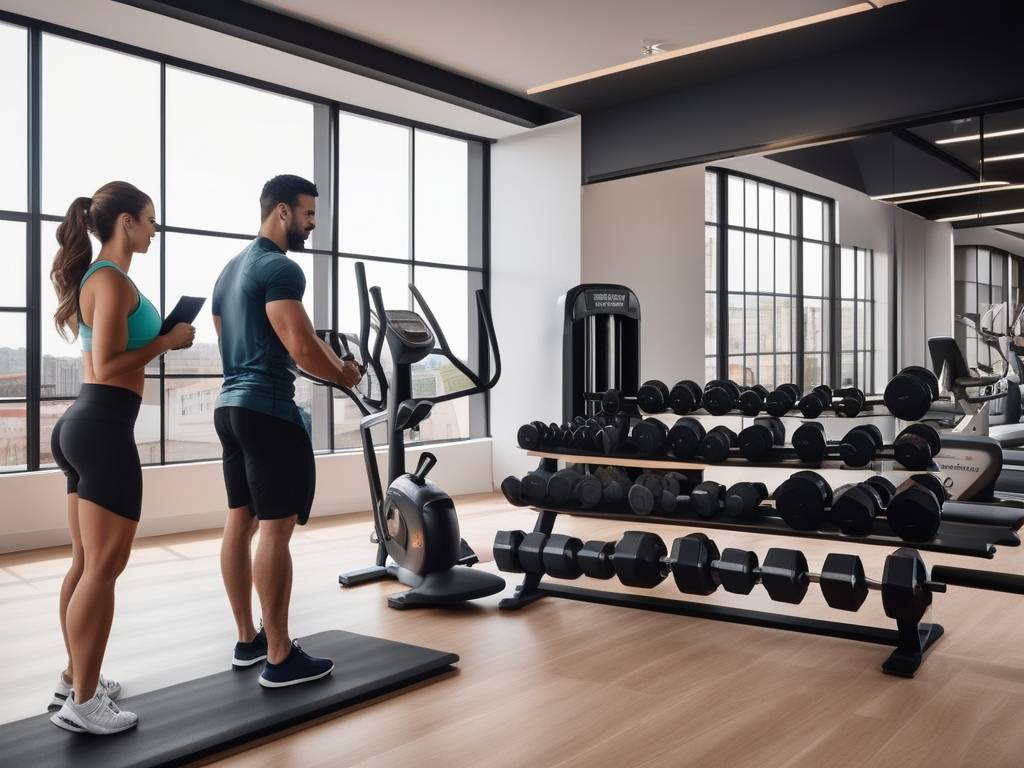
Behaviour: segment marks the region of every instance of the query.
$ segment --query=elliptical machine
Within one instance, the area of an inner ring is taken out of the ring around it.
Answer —
[[[410,288],[427,321],[414,311],[385,309],[379,287],[367,288],[364,265],[356,262],[355,268],[360,314],[360,327],[357,339],[334,331],[316,331],[342,359],[354,360],[349,343],[356,340],[362,361],[359,366],[380,384],[380,397],[371,397],[369,391],[348,389],[301,372],[309,380],[339,389],[351,399],[361,413],[360,432],[373,509],[374,531],[370,540],[378,546],[375,565],[339,575],[343,588],[391,577],[411,588],[407,591],[388,596],[388,605],[394,609],[451,605],[491,595],[504,590],[505,580],[493,574],[469,569],[479,559],[460,534],[458,518],[451,497],[426,477],[438,459],[428,451],[422,454],[415,472],[405,472],[405,430],[414,428],[429,417],[434,404],[488,391],[500,378],[500,356],[487,300],[482,289],[476,292],[478,318],[494,357],[494,374],[488,379],[466,367],[452,352],[435,316],[415,285]],[[443,355],[473,386],[430,398],[412,398],[412,365],[433,354]],[[383,490],[371,433],[373,426],[386,423],[388,434],[388,488]],[[392,359],[390,376],[385,376],[380,354],[386,340]],[[371,296],[376,318],[376,338],[370,348]]]

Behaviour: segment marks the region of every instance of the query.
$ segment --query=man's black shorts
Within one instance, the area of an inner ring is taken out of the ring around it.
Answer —
[[[315,466],[311,441],[304,428],[290,421],[242,407],[226,406],[215,409],[214,424],[223,448],[223,469],[229,507],[237,508],[249,505],[252,514],[261,520],[279,519],[297,515],[299,525],[305,524],[310,512],[315,490]]]

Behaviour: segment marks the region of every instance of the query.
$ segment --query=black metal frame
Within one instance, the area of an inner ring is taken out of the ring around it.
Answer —
[[[841,383],[843,354],[852,353],[854,357],[853,387],[859,387],[865,392],[873,392],[875,370],[876,334],[875,309],[876,301],[874,292],[875,258],[874,249],[851,245],[838,245],[837,249],[838,257],[838,267],[836,276],[837,328],[835,334],[836,347],[839,356],[838,367],[839,377],[834,380]],[[854,303],[854,345],[852,349],[845,349],[842,345],[842,305],[844,301]],[[842,268],[843,250],[850,250],[853,255],[854,285],[852,298],[841,297],[842,285]],[[870,326],[871,332],[870,347],[861,348],[860,331],[857,320],[857,307],[862,304],[867,305],[866,312],[870,312]],[[857,258],[859,253],[864,253],[865,263],[865,282],[868,298],[862,298],[857,289]],[[862,352],[870,353],[870,363],[865,379],[870,385],[861,387],[862,381],[858,355]]]
[[[26,396],[0,398],[1,402],[23,404],[26,408],[27,469],[0,470],[4,474],[40,469],[40,402],[74,400],[72,396],[42,396],[41,391],[41,292],[43,288],[41,222],[61,222],[63,217],[42,212],[41,189],[42,34],[50,34],[159,63],[160,76],[160,246],[160,313],[166,312],[166,233],[250,240],[254,235],[248,234],[162,225],[166,215],[166,69],[170,66],[329,108],[333,201],[331,250],[309,249],[305,253],[335,257],[331,271],[332,323],[337,328],[339,267],[343,259],[383,262],[450,270],[481,274],[485,291],[490,290],[490,264],[489,221],[483,221],[482,263],[478,266],[415,261],[414,250],[407,260],[339,251],[339,129],[340,113],[349,113],[407,127],[415,151],[415,132],[420,130],[478,144],[483,148],[482,210],[485,217],[490,214],[489,146],[494,140],[376,111],[186,60],[18,14],[0,11],[0,21],[26,29],[28,62],[28,123],[27,211],[0,211],[0,219],[26,224],[26,264],[27,290],[25,307],[0,307],[0,312],[24,313],[26,325]],[[169,378],[219,379],[222,375],[201,373],[190,374],[168,373],[161,355],[158,372],[146,374],[146,380],[160,380],[160,464],[206,462],[209,458],[168,462],[166,455],[166,393],[164,384]],[[415,180],[410,178],[410,227],[414,227],[415,205]],[[333,401],[330,397],[329,451],[334,452]],[[483,432],[490,435],[488,399],[486,393]],[[413,229],[410,233],[411,251],[415,241]],[[455,442],[463,438],[433,442]]]
[[[838,307],[836,303],[834,286],[837,256],[836,225],[837,214],[835,199],[765,178],[721,166],[709,166],[704,170],[715,172],[718,178],[717,193],[717,310],[718,326],[716,330],[718,359],[717,364],[718,378],[729,379],[728,322],[728,233],[730,229],[785,238],[796,244],[795,280],[792,293],[784,295],[793,299],[793,307],[796,339],[792,353],[795,360],[794,383],[803,388],[805,384],[803,360],[804,354],[803,304],[805,297],[803,291],[803,258],[805,241],[821,244],[829,260],[829,280],[833,283],[830,297],[821,297],[829,306],[829,334],[836,332]],[[728,220],[728,179],[729,175],[787,191],[796,195],[796,234],[788,235],[730,224]],[[803,201],[804,197],[813,198],[828,207],[829,240],[815,240],[803,236]],[[838,368],[837,348],[830,335],[829,364],[828,375],[832,381],[837,380]],[[758,292],[740,291],[738,295],[747,296],[778,295]],[[747,357],[744,338],[744,351],[740,357]]]

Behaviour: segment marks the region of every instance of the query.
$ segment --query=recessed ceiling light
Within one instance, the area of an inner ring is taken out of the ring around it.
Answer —
[[[912,190],[871,197],[872,200],[880,201],[889,200],[895,198],[934,193],[994,186],[1004,186],[1010,183],[1006,181],[987,181],[974,183],[932,188]]]
[[[1024,153],[1014,153],[1012,154],[1000,155],[984,158],[984,162],[988,163],[991,162],[995,162],[1019,159],[1024,158]]]
[[[895,4],[903,0],[875,0],[875,2],[861,2],[829,11],[697,44],[674,50],[655,53],[624,63],[528,89],[525,93],[532,95],[662,61],[682,57],[700,52],[820,23],[876,9],[881,6]]]
[[[975,214],[964,215],[941,218],[934,220],[937,222],[951,222],[962,221],[1007,215],[1024,213],[1024,208],[1017,208],[998,211],[993,211]]]
[[[901,205],[911,203],[963,196],[987,193],[999,191],[999,192],[1024,188],[1024,184],[1010,184],[993,187],[980,189],[964,190],[963,191],[932,195],[907,199],[901,199],[895,202]]]
[[[937,140],[935,143],[941,145],[966,142],[971,141],[976,141],[980,138],[980,134],[976,133],[974,134]],[[1024,134],[1024,128],[1019,128],[985,133],[985,139],[997,138],[1006,136]]]

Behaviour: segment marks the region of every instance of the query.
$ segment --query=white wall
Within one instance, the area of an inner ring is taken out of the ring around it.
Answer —
[[[630,287],[637,295],[641,308],[641,379],[658,378],[671,383],[683,379],[704,381],[704,167],[693,166],[590,185],[583,188],[581,282],[613,282]]]
[[[910,365],[932,366],[927,349],[927,339],[934,336],[953,336],[953,231],[950,224],[932,222],[895,208],[895,239],[900,273],[900,288],[898,318],[900,336],[899,367]]]
[[[557,299],[580,281],[580,121],[577,117],[496,142],[491,152],[491,304],[503,362],[502,376],[491,396],[491,428],[494,439],[494,476],[496,484],[508,474],[521,474],[537,465],[515,443],[517,426],[532,419],[561,420],[562,322],[557,309]]]
[[[144,499],[138,535],[145,536],[221,527],[226,513],[226,498],[220,461],[152,467],[143,469]],[[63,474],[54,470],[0,476],[0,496],[3,500],[0,522],[0,553],[69,543],[66,516],[66,486]],[[429,477],[452,495],[491,491],[491,440],[486,438],[468,441],[410,447],[407,453],[407,466],[414,467],[422,450],[428,449],[438,457],[438,463]],[[312,517],[369,510],[371,505],[364,462],[361,452],[317,456],[317,485]],[[383,475],[387,472],[386,452],[378,451],[378,464]]]

